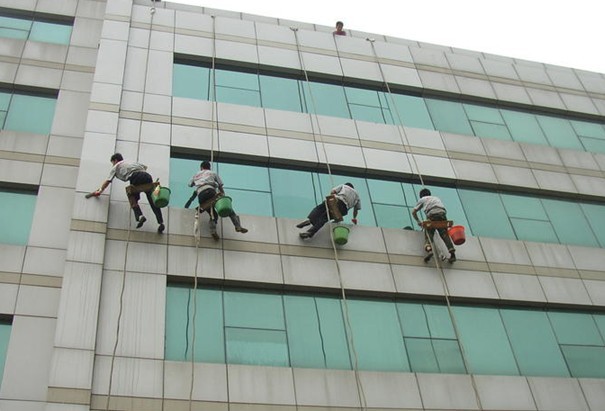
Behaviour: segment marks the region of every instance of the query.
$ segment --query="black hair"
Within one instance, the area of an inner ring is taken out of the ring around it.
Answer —
[[[120,153],[116,153],[112,155],[110,159],[111,162],[116,161],[123,161],[123,157]]]
[[[429,189],[425,188],[421,190],[419,194],[420,198],[431,195],[431,191]]]
[[[341,21],[337,21],[336,24],[337,27],[339,24],[343,26],[344,26],[344,23]]]
[[[345,183],[345,185],[351,187],[349,188],[354,188],[353,184],[349,182]]]
[[[210,169],[211,167],[211,165],[209,161],[203,161],[200,166],[202,170],[203,169]]]

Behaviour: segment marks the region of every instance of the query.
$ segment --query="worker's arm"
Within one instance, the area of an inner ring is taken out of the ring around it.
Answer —
[[[422,223],[418,217],[417,212],[419,211],[415,209],[412,210],[412,215],[415,220],[418,224],[418,225],[422,226]]]
[[[355,225],[356,224],[358,223],[357,218],[358,213],[358,209],[355,208],[353,212],[353,216],[352,221]]]
[[[111,182],[110,180],[105,180],[102,184],[100,188],[99,189],[95,191],[95,195],[99,195],[108,187]]]

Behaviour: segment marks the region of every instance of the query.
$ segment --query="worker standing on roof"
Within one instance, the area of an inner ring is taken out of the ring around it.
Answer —
[[[421,227],[422,223],[418,217],[417,212],[423,209],[428,220],[433,221],[447,221],[447,216],[445,207],[441,200],[436,196],[432,196],[430,190],[425,188],[419,192],[420,199],[412,211],[413,217]],[[446,228],[436,228],[440,236],[450,253],[449,262],[452,263],[456,261],[455,250],[454,246]],[[434,244],[434,238],[435,228],[427,227],[425,230],[425,250],[427,254],[424,261],[428,261],[432,257],[433,253],[431,242]]]
[[[110,171],[108,178],[104,181],[99,189],[92,194],[98,196],[107,188],[115,177],[124,182],[129,181],[130,185],[126,187],[127,198],[134,213],[137,224],[136,228],[141,228],[146,220],[138,203],[140,199],[140,193],[144,192],[159,224],[157,232],[161,234],[165,228],[161,209],[156,206],[153,201],[151,195],[156,185],[153,181],[152,176],[146,171],[148,167],[140,163],[128,163],[124,161],[123,157],[120,153],[116,153],[111,156],[110,160],[113,166]]]
[[[347,35],[346,31],[343,30],[344,24],[342,21],[337,21],[335,26],[335,30],[333,31],[333,35],[347,36],[345,35]]]
[[[201,209],[202,204],[214,198],[218,192],[222,195],[224,195],[223,183],[218,174],[211,170],[211,165],[209,161],[203,161],[200,166],[200,171],[195,174],[189,181],[189,187],[195,187],[200,208],[199,212],[207,211],[210,216],[209,226],[212,237],[217,241],[219,238],[216,227],[218,216],[217,212],[213,204],[209,206],[204,210]],[[240,217],[232,210],[229,216],[237,232],[244,233],[248,233],[247,229],[241,226]],[[190,205],[190,201],[187,201],[186,208]]]
[[[352,222],[357,225],[357,217],[358,213],[361,208],[361,204],[359,196],[352,183],[348,182],[337,186],[331,190],[331,194],[336,198],[338,209],[343,216],[347,214],[349,209],[353,208],[353,217]],[[310,238],[325,225],[328,220],[327,204],[326,200],[315,207],[308,216],[308,219],[296,225],[299,229],[309,225],[313,225],[307,231],[299,234],[302,239]],[[334,218],[332,215],[330,218]]]

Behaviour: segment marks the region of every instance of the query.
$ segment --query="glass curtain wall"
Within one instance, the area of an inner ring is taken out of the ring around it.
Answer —
[[[348,339],[349,331],[354,342],[358,366],[362,370],[412,372],[605,378],[605,315],[601,313],[579,312],[510,307],[504,308],[455,305],[451,308],[461,336],[458,341],[447,306],[436,303],[355,298],[347,298],[348,310],[344,309],[342,300],[337,297],[234,289],[202,288],[195,291],[189,286],[168,284],[167,294],[165,358],[174,361],[191,361],[191,354],[195,351],[195,361],[217,363],[336,369],[352,369],[354,358]],[[196,346],[192,347],[193,292],[197,293]],[[469,370],[465,369],[460,343],[466,353]],[[345,314],[348,313],[351,330],[346,327]]]
[[[554,147],[605,153],[605,126],[600,123],[556,117],[507,109],[398,93],[389,94],[381,90],[317,81],[306,82],[300,78],[287,77],[276,74],[244,72],[234,67],[223,66],[216,69],[216,101],[275,109],[316,114],[386,124],[401,124],[405,126],[435,130],[465,135],[545,145]],[[173,67],[173,96],[213,101],[210,88],[210,68],[177,61]]]
[[[389,228],[417,227],[411,216],[411,210],[417,202],[421,187],[416,184],[334,174],[332,180],[329,175],[315,172],[226,163],[214,163],[213,168],[222,178],[228,195],[232,198],[238,213],[289,218],[304,219],[312,208],[323,200],[333,186],[347,182],[352,182],[361,197],[362,209],[359,214],[359,224]],[[467,189],[434,186],[430,188],[433,194],[441,198],[448,209],[448,218],[465,227],[470,235],[541,242],[605,247],[605,205]],[[199,168],[200,161],[172,157],[170,166],[171,203],[173,207],[183,207],[193,191],[186,184]],[[344,219],[350,221],[352,213]]]

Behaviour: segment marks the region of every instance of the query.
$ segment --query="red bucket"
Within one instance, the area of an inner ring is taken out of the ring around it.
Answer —
[[[460,245],[464,244],[466,240],[465,235],[464,227],[459,225],[455,225],[457,226],[452,226],[448,231],[448,233],[452,240],[455,245]]]

